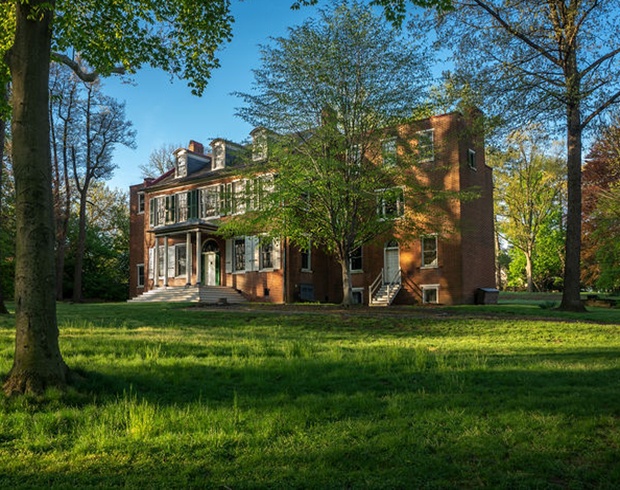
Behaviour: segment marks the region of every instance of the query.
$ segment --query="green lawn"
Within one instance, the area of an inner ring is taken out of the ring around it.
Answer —
[[[571,488],[620,488],[620,310],[595,310],[583,316],[561,314],[532,305],[379,310],[300,307],[292,311],[255,306],[243,310],[186,308],[179,305],[59,305],[61,346],[66,362],[82,376],[78,386],[66,394],[50,393],[42,400],[0,398],[0,488],[340,488]],[[14,332],[12,319],[0,319],[0,373],[7,373],[12,361]]]

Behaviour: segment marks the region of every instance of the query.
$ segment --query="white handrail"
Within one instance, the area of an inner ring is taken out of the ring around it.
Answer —
[[[384,271],[382,268],[381,271],[379,275],[378,276],[369,287],[369,299],[372,303],[372,300],[377,289],[379,288],[383,281],[383,275]]]
[[[391,303],[396,294],[392,295],[392,288],[396,286],[396,293],[400,290],[402,278],[400,267],[396,272],[392,278],[391,282],[386,283],[386,287],[388,298],[388,304],[392,304]]]

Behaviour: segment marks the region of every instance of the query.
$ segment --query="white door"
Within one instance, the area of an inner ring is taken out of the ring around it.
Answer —
[[[399,257],[399,250],[398,243],[394,241],[389,241],[386,245],[384,253],[384,282],[388,283],[394,281],[397,276],[398,272],[400,268]]]
[[[204,254],[205,258],[205,277],[207,286],[217,286],[217,266],[216,262],[217,254],[214,252],[208,252]]]

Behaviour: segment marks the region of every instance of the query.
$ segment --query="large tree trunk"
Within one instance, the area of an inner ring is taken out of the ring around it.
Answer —
[[[581,175],[582,153],[582,133],[579,100],[568,104],[567,113],[567,187],[566,250],[564,274],[564,287],[562,299],[559,309],[567,311],[576,311],[581,312],[586,310],[580,298],[580,274],[581,236]],[[580,93],[574,89],[573,93]]]
[[[351,274],[348,259],[340,260],[339,261],[341,265],[342,279],[343,295],[343,299],[341,304],[344,306],[349,306],[352,304],[351,283]]]
[[[0,116],[0,190],[2,189],[3,179],[4,150],[6,130],[6,121]],[[8,103],[8,88],[4,84],[0,84],[0,104]],[[7,314],[9,313],[4,301],[4,297],[2,288],[0,285],[0,314]],[[1,219],[0,221],[0,231],[5,224]],[[0,216],[2,216],[2,202],[0,202]],[[0,262],[2,259],[2,254],[0,249]]]
[[[13,366],[4,385],[6,394],[23,393],[41,393],[49,386],[65,388],[68,376],[68,369],[62,358],[59,347],[55,300],[54,235],[48,108],[48,89],[52,11],[55,2],[48,0],[32,0],[28,3],[16,2],[16,28],[15,41],[8,56],[13,86],[12,123],[13,159],[16,195],[16,262],[15,285],[16,321],[16,346]]]
[[[531,250],[525,251],[526,265],[526,270],[527,292],[530,293],[534,291],[533,283],[533,269],[532,254]]]

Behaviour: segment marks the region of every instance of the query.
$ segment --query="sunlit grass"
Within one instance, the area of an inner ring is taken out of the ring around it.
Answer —
[[[239,311],[187,308],[181,305],[59,305],[61,346],[65,360],[82,378],[66,393],[51,392],[42,399],[0,399],[0,487],[28,488],[398,488],[617,488],[620,484],[620,469],[617,464],[620,441],[620,344],[618,310],[608,312],[604,323],[593,322],[596,312],[567,321],[561,317],[521,319],[518,309],[500,305],[480,312],[477,306],[428,311],[408,308],[376,311],[309,308],[294,314],[257,307]],[[11,319],[0,319],[0,370],[6,373],[11,365],[14,333]]]

